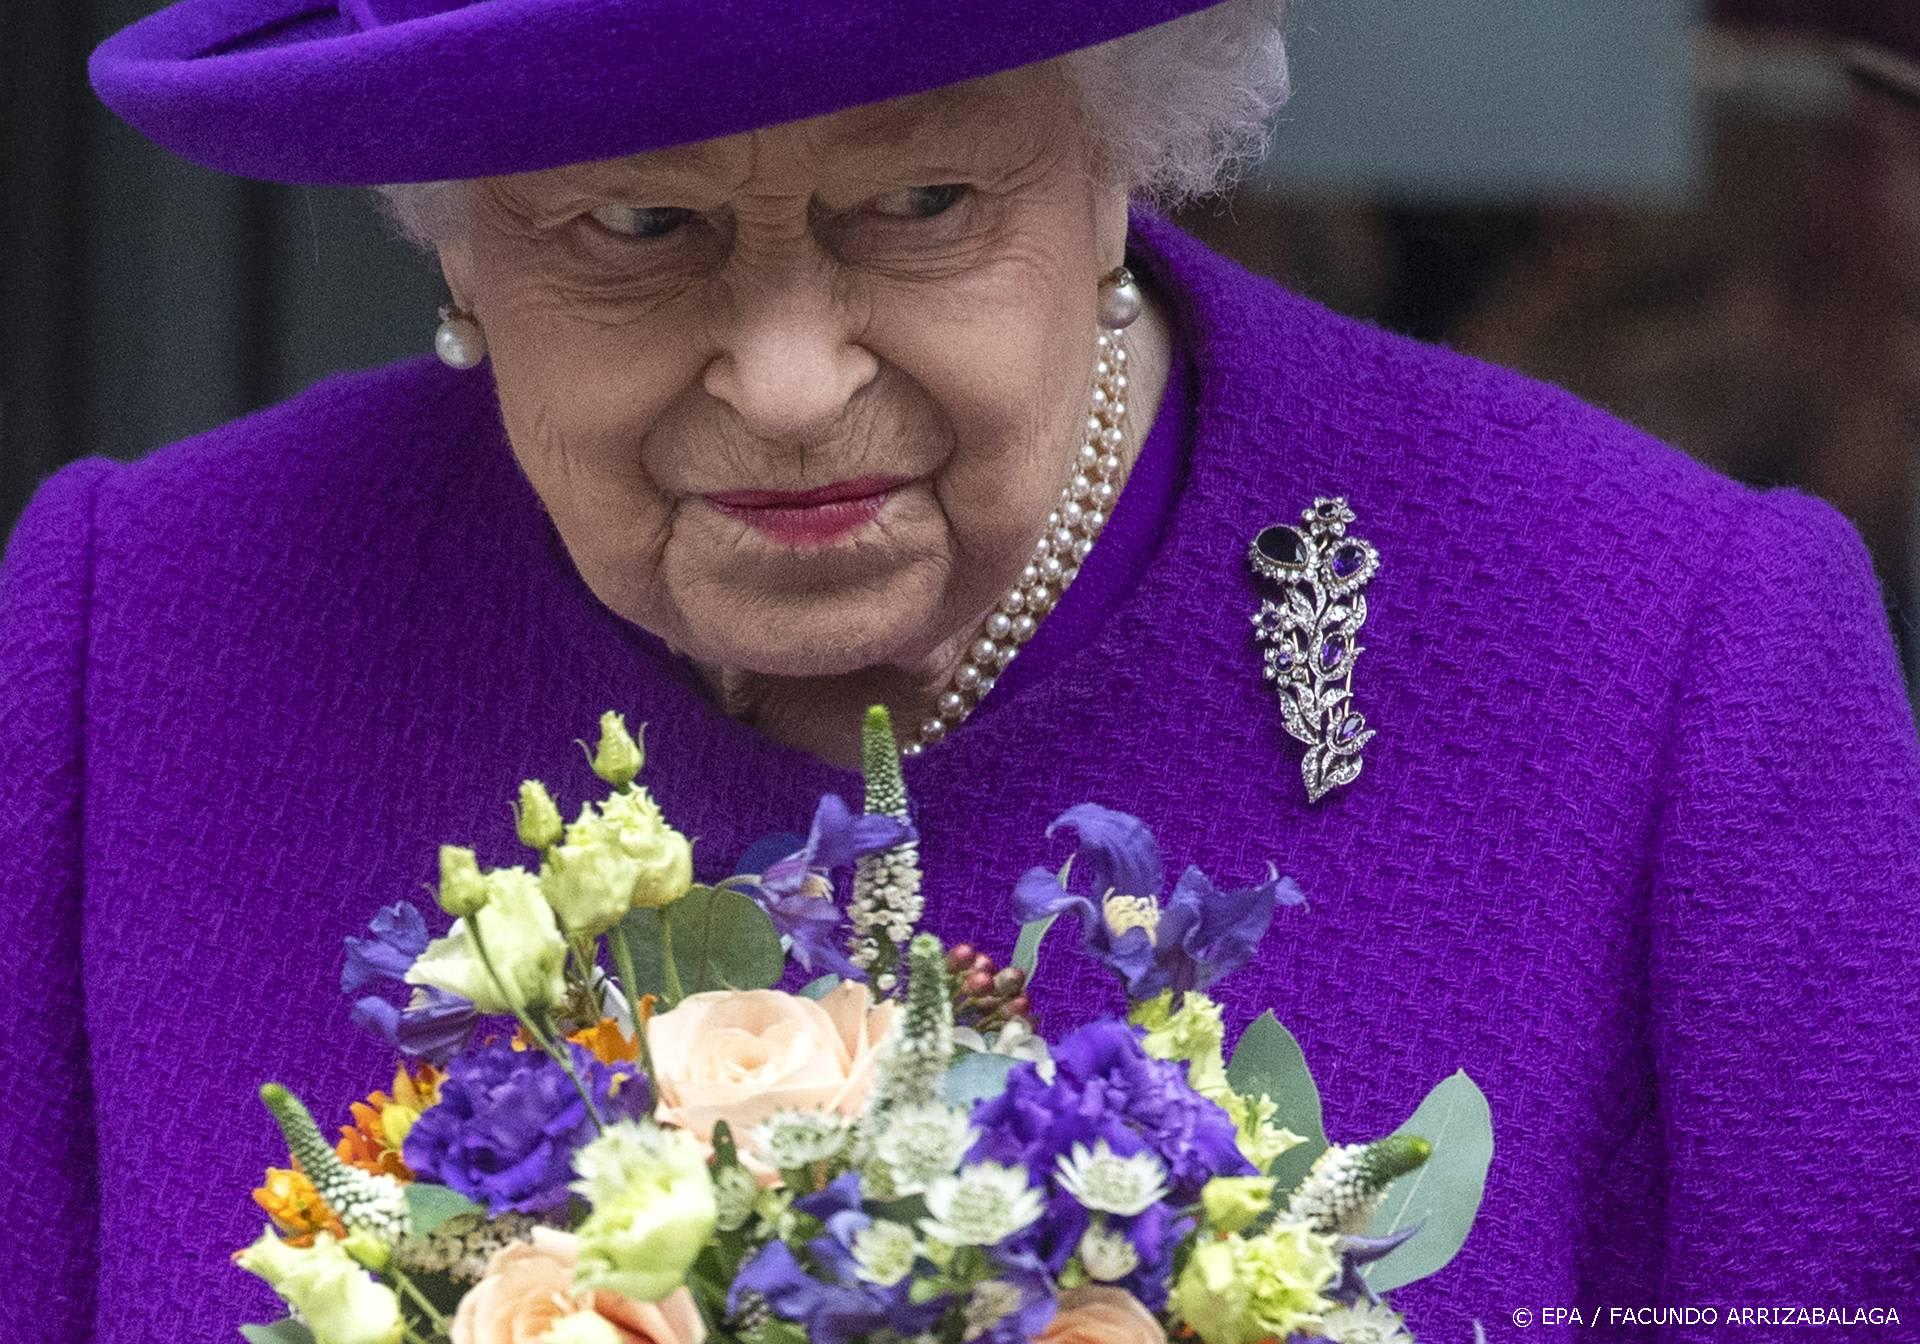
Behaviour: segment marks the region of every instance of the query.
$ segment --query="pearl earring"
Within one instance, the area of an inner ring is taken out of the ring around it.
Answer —
[[[442,362],[452,369],[467,370],[476,366],[486,357],[487,351],[485,335],[476,320],[469,314],[452,304],[439,309],[440,323],[435,334],[434,344],[436,353]]]
[[[1102,327],[1110,331],[1118,331],[1126,328],[1138,319],[1143,309],[1142,294],[1128,268],[1120,266],[1102,278],[1099,287],[1097,320]]]

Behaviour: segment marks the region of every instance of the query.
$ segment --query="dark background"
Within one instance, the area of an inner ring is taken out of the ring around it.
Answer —
[[[1807,35],[1809,21],[1896,43],[1920,36],[1920,5],[1907,0],[1581,0],[1295,0],[1295,101],[1279,120],[1275,154],[1228,201],[1185,212],[1184,222],[1219,248],[1343,310],[1558,382],[1746,481],[1796,485],[1828,497],[1854,520],[1874,552],[1902,640],[1916,660],[1916,472],[1920,459],[1920,103],[1851,77],[1833,33]],[[157,6],[147,0],[0,0],[0,536],[49,472],[88,452],[128,458],[293,394],[324,375],[427,350],[443,293],[428,261],[391,235],[366,193],[239,182],[193,167],[150,145],[99,107],[85,84],[85,57],[99,39]]]

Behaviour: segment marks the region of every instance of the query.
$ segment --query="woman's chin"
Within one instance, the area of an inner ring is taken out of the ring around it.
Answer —
[[[869,669],[912,666],[927,657],[938,640],[929,638],[929,628],[936,622],[935,603],[917,592],[886,595],[831,593],[772,601],[762,596],[729,602],[709,600],[683,610],[683,638],[668,641],[697,662],[768,677],[789,678],[846,677]]]

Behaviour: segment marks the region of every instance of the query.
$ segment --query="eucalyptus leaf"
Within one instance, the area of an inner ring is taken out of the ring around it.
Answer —
[[[1038,955],[1041,942],[1059,917],[1058,913],[1023,924],[1009,966],[1024,972],[1030,982],[1035,977]]]
[[[270,1324],[244,1324],[239,1327],[239,1333],[251,1344],[314,1344],[314,1338],[307,1326],[289,1317]]]
[[[1298,1042],[1269,1010],[1249,1025],[1242,1034],[1227,1069],[1228,1080],[1235,1092],[1245,1096],[1268,1095],[1277,1107],[1271,1122],[1303,1136],[1306,1140],[1278,1157],[1268,1174],[1275,1179],[1277,1192],[1292,1192],[1316,1158],[1327,1146],[1321,1098]]]
[[[801,997],[816,1001],[824,997],[841,983],[841,977],[833,973],[827,973],[810,982],[799,991]]]
[[[943,1084],[943,1099],[951,1106],[971,1106],[980,1101],[999,1096],[1005,1090],[1007,1077],[1021,1062],[1014,1057],[984,1052],[968,1052],[959,1056],[949,1069]]]
[[[634,962],[637,994],[654,994],[667,1008],[673,1005],[662,958],[663,922],[670,928],[673,959],[682,991],[686,994],[725,989],[750,990],[770,988],[779,981],[786,961],[777,931],[764,910],[751,897],[731,889],[696,885],[679,901],[661,911],[643,909],[630,912],[622,922]]]
[[[484,1207],[448,1187],[416,1180],[405,1187],[405,1197],[411,1218],[412,1230],[415,1235],[429,1234],[451,1219],[466,1214],[486,1212]]]
[[[1494,1148],[1490,1111],[1485,1095],[1464,1071],[1457,1071],[1428,1092],[1413,1114],[1393,1133],[1423,1136],[1432,1144],[1432,1154],[1424,1165],[1393,1182],[1364,1234],[1381,1237],[1418,1222],[1420,1229],[1410,1240],[1363,1271],[1373,1291],[1384,1294],[1443,1269],[1463,1245],[1480,1205]]]

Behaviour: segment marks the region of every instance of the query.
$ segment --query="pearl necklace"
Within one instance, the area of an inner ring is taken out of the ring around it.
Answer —
[[[978,628],[961,665],[937,701],[937,716],[927,719],[904,741],[903,754],[917,757],[967,718],[1077,575],[1096,538],[1108,522],[1130,465],[1124,457],[1129,355],[1118,332],[1103,331],[1097,336],[1093,386],[1083,440],[1076,457],[1073,475],[1047,519],[1032,556],[1015,583]]]

